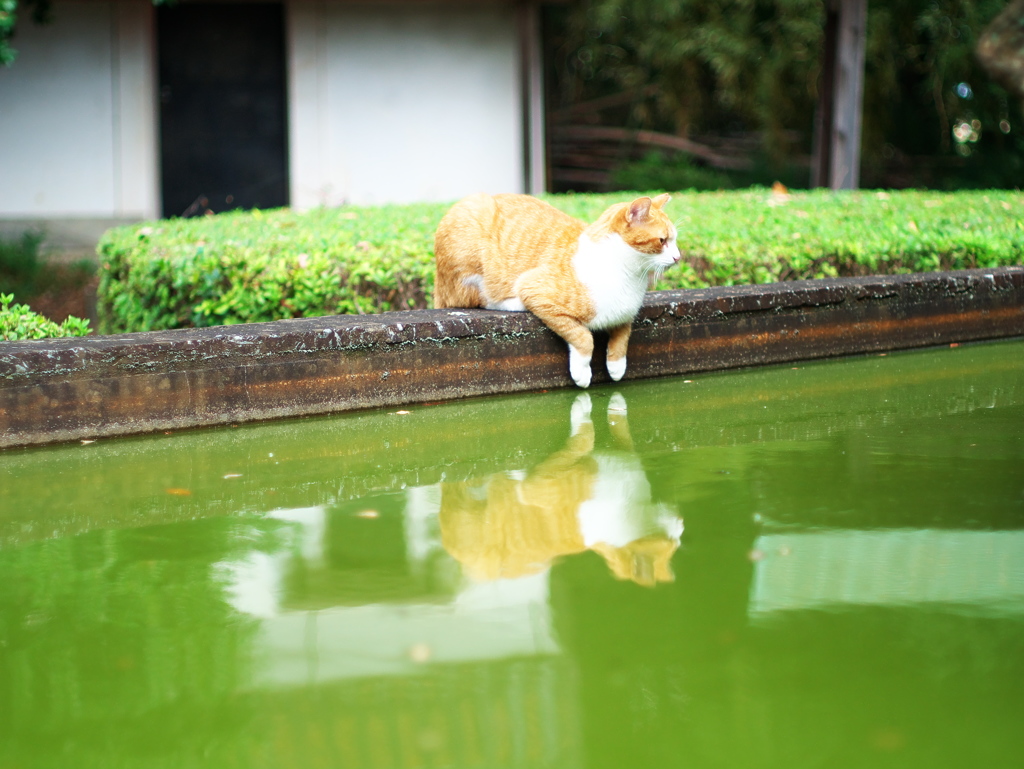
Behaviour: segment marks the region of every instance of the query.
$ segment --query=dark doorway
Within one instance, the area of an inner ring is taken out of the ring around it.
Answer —
[[[159,61],[162,192],[164,216],[187,216],[239,208],[264,208],[288,205],[286,83],[283,6],[277,3],[196,4],[159,7],[157,12]]]

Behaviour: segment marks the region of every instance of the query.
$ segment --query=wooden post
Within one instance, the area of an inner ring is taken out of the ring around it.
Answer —
[[[811,186],[826,186],[832,189],[856,189],[859,184],[861,126],[866,30],[867,0],[830,0],[826,6],[826,21],[821,81],[815,127]]]

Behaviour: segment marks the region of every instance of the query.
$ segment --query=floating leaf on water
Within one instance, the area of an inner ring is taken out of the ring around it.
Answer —
[[[409,656],[412,661],[420,664],[425,663],[429,660],[432,655],[430,647],[425,643],[420,642],[412,645],[408,651]]]
[[[417,745],[424,753],[433,753],[444,747],[444,735],[437,729],[428,728],[421,731],[417,736]]]
[[[900,750],[906,746],[906,736],[904,732],[899,729],[891,727],[884,727],[874,730],[871,734],[869,739],[872,747],[879,751],[883,751],[888,752]]]

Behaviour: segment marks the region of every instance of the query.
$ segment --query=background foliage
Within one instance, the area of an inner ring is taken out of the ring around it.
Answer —
[[[40,248],[43,238],[42,233],[27,231],[20,238],[14,239],[0,238],[0,293],[8,292],[20,297],[36,292],[42,269],[40,258]]]
[[[17,51],[12,47],[10,42],[14,35],[16,26],[20,17],[30,18],[34,23],[41,24],[49,22],[51,18],[51,5],[50,0],[21,0],[21,13],[19,13],[19,0],[0,0],[0,65],[11,65],[15,59]]]
[[[9,66],[16,60],[17,50],[10,44],[14,37],[19,20],[31,19],[32,23],[41,24],[50,23],[52,16],[52,0],[6,0],[0,0],[0,65]],[[152,0],[154,6],[175,1],[173,0]]]
[[[101,331],[106,333],[239,323],[340,313],[364,313],[431,306],[433,285],[433,234],[447,204],[418,204],[362,208],[320,209],[301,214],[285,210],[241,212],[118,228],[107,233],[100,245],[101,275],[98,302]],[[781,194],[760,188],[745,191],[675,195],[667,210],[678,224],[683,263],[665,273],[659,288],[686,288],[842,275],[922,271],[1016,264],[1024,262],[1024,196],[1008,192],[866,192],[842,195],[826,191]],[[629,198],[622,194],[551,195],[546,199],[569,214],[591,222],[610,204]]]
[[[47,260],[41,253],[42,233],[27,230],[20,238],[12,239],[0,238],[0,297],[7,297],[0,311],[0,338],[7,340],[44,338],[51,336],[76,336],[88,333],[88,322],[75,316],[87,314],[86,286],[92,283],[95,267],[91,261],[81,260],[73,263]],[[77,300],[67,300],[77,294]],[[16,297],[22,303],[13,303]]]
[[[580,0],[548,15],[553,67],[549,88],[555,110],[623,93],[627,98],[601,113],[603,124],[655,130],[693,138],[755,135],[759,162],[780,176],[795,164],[802,168],[803,186],[809,183],[808,163],[823,44],[824,3],[820,0]],[[1005,0],[891,0],[869,3],[864,104],[862,183],[869,187],[1017,187],[1024,176],[1024,115],[985,73],[973,54],[979,33],[1006,5]]]

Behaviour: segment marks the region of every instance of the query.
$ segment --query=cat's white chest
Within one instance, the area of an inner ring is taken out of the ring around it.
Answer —
[[[640,255],[617,235],[612,234],[595,243],[585,236],[581,236],[578,250],[573,259],[573,265],[578,279],[588,290],[595,312],[594,317],[586,325],[591,329],[603,329],[616,327],[632,321],[642,304],[647,286]]]

